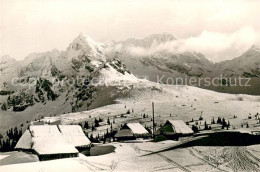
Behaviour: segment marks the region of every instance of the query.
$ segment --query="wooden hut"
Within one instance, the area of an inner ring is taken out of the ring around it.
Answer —
[[[124,124],[122,128],[116,133],[114,137],[116,141],[129,140],[139,140],[146,139],[152,136],[150,134],[140,123],[126,123],[128,124]]]
[[[168,138],[169,139],[178,140],[180,136],[181,137],[190,136],[194,134],[193,130],[181,120],[167,120],[166,123],[155,132],[155,135],[162,135]]]
[[[78,150],[71,144],[67,143],[57,126],[53,125],[38,125],[36,126],[30,126],[29,130],[30,129],[32,137],[32,148],[38,156],[40,161],[41,160],[47,160],[61,158],[77,157],[78,155]]]

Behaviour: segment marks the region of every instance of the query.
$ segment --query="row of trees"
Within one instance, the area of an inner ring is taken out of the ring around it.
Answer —
[[[93,131],[98,127],[100,126],[100,122],[103,122],[103,119],[99,117],[98,119],[96,118],[95,117],[94,122],[91,127],[92,131]],[[90,127],[89,123],[87,122],[89,121],[85,121],[84,124],[79,123],[80,126],[84,129],[89,129]],[[115,124],[115,119],[114,117],[112,122],[111,123],[109,116],[107,119],[107,124],[109,125],[113,123]]]
[[[225,129],[226,127],[227,131],[230,127],[230,122],[225,120],[225,118],[218,117],[216,122],[214,116],[211,120],[211,124],[220,124],[222,129]],[[204,117],[200,116],[198,121],[196,121],[195,120],[195,125],[192,125],[192,129],[194,132],[198,132],[199,130],[198,126],[199,122],[197,122],[203,120],[203,118]],[[204,128],[202,129],[207,130],[211,130],[211,126],[206,122],[206,119],[204,123]],[[194,122],[194,121],[193,117],[192,120],[189,122],[186,122],[186,123],[188,126],[190,122],[193,122]],[[201,122],[200,123],[201,125]]]
[[[2,152],[13,151],[15,146],[17,142],[8,138],[6,139],[1,139],[0,142],[0,151]]]
[[[97,143],[101,142],[105,143],[108,139],[113,138],[117,131],[115,130],[113,130],[113,125],[111,122],[110,128],[111,129],[107,128],[107,131],[102,135],[97,134],[95,138],[93,135],[93,134],[92,132],[89,136],[86,132],[86,136],[88,136],[91,142],[95,142]]]
[[[23,134],[22,132],[22,128],[18,129],[17,127],[13,128],[12,128],[8,130],[7,130],[5,135],[1,135],[0,142],[0,151],[2,152],[13,151],[16,144],[22,135]]]

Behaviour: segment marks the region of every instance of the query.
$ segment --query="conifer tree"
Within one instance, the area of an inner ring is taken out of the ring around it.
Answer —
[[[89,127],[88,121],[85,121],[84,128],[86,129],[90,128]]]
[[[109,126],[110,124],[110,120],[108,116],[107,123]]]
[[[99,127],[99,123],[100,121],[95,118],[94,125],[95,123],[95,127]]]
[[[208,126],[205,120],[204,126],[204,130],[208,130]]]

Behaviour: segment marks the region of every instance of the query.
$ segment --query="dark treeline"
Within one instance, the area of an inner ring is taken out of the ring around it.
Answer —
[[[0,140],[0,151],[2,152],[13,151],[15,146],[22,135],[23,134],[22,132],[22,128],[18,129],[17,127],[13,128],[12,128],[8,130],[7,130],[5,135],[1,135]]]

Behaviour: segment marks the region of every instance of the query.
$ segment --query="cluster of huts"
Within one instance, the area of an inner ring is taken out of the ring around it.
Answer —
[[[82,129],[79,125],[32,125],[26,130],[18,142],[15,148],[18,150],[30,151],[38,155],[39,160],[47,160],[61,158],[78,157],[80,151],[87,148],[91,147],[91,142],[85,135]],[[183,136],[189,136],[193,134],[193,130],[182,121],[180,120],[169,120],[153,134],[156,135],[162,135],[169,139],[177,139]],[[115,134],[114,139],[115,141],[132,140],[142,140],[151,138],[153,136],[139,123],[128,123],[123,125],[119,131]]]
[[[194,131],[187,125],[181,120],[167,120],[165,124],[157,130],[154,134],[155,136],[162,135],[168,139],[174,140],[178,140],[179,137],[183,137],[193,135],[194,133]],[[139,140],[144,139],[151,138],[152,135],[139,123],[127,123],[117,132],[115,136],[114,136],[116,141],[127,140]]]

